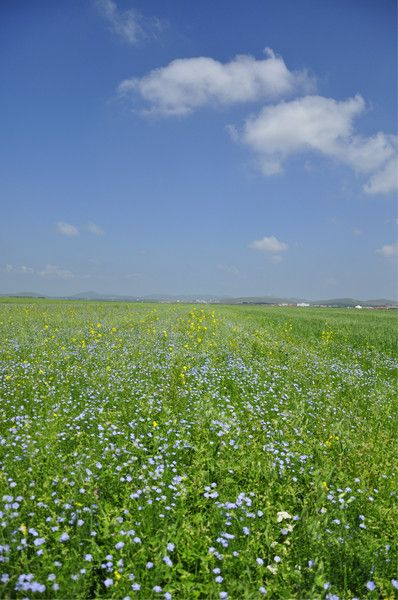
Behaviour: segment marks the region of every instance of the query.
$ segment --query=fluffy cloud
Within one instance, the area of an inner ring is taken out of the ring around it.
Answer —
[[[74,236],[78,235],[79,232],[77,228],[73,225],[62,221],[58,221],[56,224],[56,230],[58,234],[69,236]]]
[[[200,57],[174,60],[165,67],[153,70],[141,78],[133,78],[123,81],[118,88],[121,93],[140,98],[149,105],[143,112],[165,115],[185,115],[198,108],[208,105],[225,105],[262,100],[270,100],[291,94],[299,90],[308,90],[313,87],[313,83],[305,71],[290,71],[281,57],[275,55],[268,47],[265,51],[266,57],[260,61],[249,55],[238,55],[231,62],[223,63],[208,57]]]
[[[70,279],[74,278],[74,274],[70,270],[64,269],[58,266],[50,264],[47,264],[43,270],[37,272],[37,275],[44,277],[55,277],[63,279]]]
[[[397,256],[398,252],[398,242],[390,244],[383,245],[380,249],[378,249],[375,251],[382,256],[387,258],[391,258]]]
[[[387,162],[384,168],[377,172],[372,176],[364,187],[364,191],[369,194],[380,194],[392,192],[398,188],[398,162],[396,157]]]
[[[288,247],[286,243],[279,240],[274,236],[268,236],[270,237],[265,237],[259,240],[254,241],[248,246],[251,248],[260,251],[273,254],[282,252],[287,251]]]
[[[140,38],[145,37],[145,31],[141,24],[142,18],[139,14],[132,10],[128,10],[123,12],[119,10],[116,3],[112,0],[97,0],[96,4],[102,15],[108,22],[111,30],[129,44],[134,44],[138,42]]]
[[[295,153],[313,151],[349,166],[359,173],[371,175],[370,179],[363,189],[368,193],[390,192],[396,185],[396,177],[393,165],[396,160],[397,150],[397,137],[380,132],[371,137],[355,134],[353,126],[354,119],[365,110],[365,103],[362,97],[358,95],[343,101],[317,96],[308,96],[266,107],[258,115],[247,118],[241,133],[234,129],[234,137],[250,147],[259,157],[262,170],[267,176],[281,172],[285,158]]]
[[[90,232],[91,233],[95,235],[100,236],[104,235],[104,230],[98,225],[92,222],[90,222],[87,227]]]

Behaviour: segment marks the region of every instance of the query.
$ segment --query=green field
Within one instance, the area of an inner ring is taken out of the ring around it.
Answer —
[[[321,598],[394,598],[397,591],[397,314],[393,311],[280,308],[2,300],[0,312],[0,598],[95,598],[190,599]]]

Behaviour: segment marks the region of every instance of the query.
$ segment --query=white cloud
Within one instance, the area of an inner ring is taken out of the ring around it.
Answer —
[[[273,254],[277,254],[281,252],[287,251],[288,247],[286,243],[279,240],[274,236],[272,236],[261,238],[263,239],[253,241],[249,246],[251,248],[260,251]],[[279,255],[279,260],[276,258],[276,262],[280,262],[281,258]]]
[[[278,264],[283,260],[281,255],[275,254],[270,257],[270,262],[274,264]]]
[[[34,274],[34,269],[31,267],[27,267],[29,266],[22,265],[20,268],[20,272],[23,274]]]
[[[71,271],[52,264],[47,264],[44,268],[40,270],[36,270],[32,267],[24,265],[19,266],[17,265],[6,264],[4,269],[0,269],[5,271],[7,273],[13,273],[17,275],[33,275],[43,277],[57,277],[63,279],[71,279],[75,277],[74,273]]]
[[[74,236],[78,235],[79,232],[77,228],[73,225],[62,221],[58,221],[56,224],[56,230],[58,234],[69,236]]]
[[[98,225],[92,222],[90,222],[87,227],[90,232],[91,233],[95,235],[100,236],[104,235],[104,230]]]
[[[44,277],[57,277],[63,279],[70,279],[74,278],[74,274],[70,270],[62,268],[58,266],[50,264],[47,264],[43,270],[37,272],[37,275]]]
[[[375,251],[382,256],[387,258],[391,258],[397,256],[398,252],[398,242],[390,244],[383,245],[380,249],[378,249]]]
[[[266,58],[258,60],[249,55],[238,55],[228,63],[223,63],[208,57],[177,59],[162,68],[154,69],[141,78],[133,78],[123,81],[119,87],[119,92],[140,98],[150,107],[142,112],[147,114],[152,113],[169,116],[187,114],[200,107],[208,105],[225,105],[262,100],[266,99],[270,100],[291,94],[299,90],[308,92],[313,86],[313,82],[305,71],[290,71],[281,57],[275,55],[270,48],[265,49]]]
[[[136,44],[140,39],[155,35],[161,28],[160,19],[143,17],[139,12],[130,9],[125,11],[120,11],[116,3],[112,0],[96,0],[96,4],[104,18],[108,21],[111,30],[129,44]]]
[[[34,274],[34,269],[31,267],[25,265],[19,266],[15,266],[10,264],[6,264],[3,270],[7,273],[14,273],[18,275],[30,275]]]
[[[138,21],[138,17],[134,11],[130,10],[124,12],[120,12],[115,2],[111,0],[97,0],[97,5],[103,15],[107,20],[113,32],[120,36],[127,42],[133,44],[137,42],[143,33],[142,29]]]
[[[363,231],[359,228],[357,227],[353,227],[352,229],[352,233],[353,235],[358,237],[363,235]]]
[[[389,193],[397,189],[398,185],[398,167],[397,158],[389,160],[383,169],[375,173],[364,187],[364,191],[369,194]]]
[[[365,110],[365,103],[362,97],[358,95],[343,101],[317,96],[308,96],[266,107],[257,115],[247,119],[241,132],[234,131],[234,136],[253,150],[258,156],[262,170],[266,176],[281,172],[284,160],[290,155],[302,152],[316,152],[349,166],[359,173],[371,175],[370,179],[363,189],[368,193],[381,193],[391,191],[397,183],[393,165],[397,154],[397,137],[380,132],[371,137],[362,136],[354,133],[353,120]]]

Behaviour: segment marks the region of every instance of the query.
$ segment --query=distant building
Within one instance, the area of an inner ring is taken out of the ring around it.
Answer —
[[[361,309],[364,308],[360,305],[356,305],[355,308],[357,309]]]
[[[299,307],[308,307],[311,305],[308,303],[304,302],[300,302],[299,304],[298,302],[296,306]]]

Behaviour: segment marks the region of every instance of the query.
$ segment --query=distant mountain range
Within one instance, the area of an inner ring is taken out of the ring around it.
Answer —
[[[229,299],[224,300],[226,304],[256,304],[289,305],[307,304],[311,306],[324,306],[347,307],[363,306],[364,307],[387,306],[398,306],[398,302],[388,299],[375,299],[365,300],[350,298],[340,298],[316,300],[311,300],[299,298],[286,298],[268,296],[264,297],[245,297]]]
[[[308,300],[300,298],[288,298],[269,296],[243,297],[234,297],[198,294],[199,295],[174,295],[156,294],[141,296],[133,296],[109,294],[103,294],[93,291],[88,291],[69,296],[59,296],[55,297],[31,292],[24,292],[9,294],[0,294],[0,297],[29,298],[40,298],[55,299],[103,301],[135,302],[139,301],[148,302],[159,302],[212,303],[234,305],[240,304],[265,305],[299,305],[339,307],[353,307],[357,306],[368,307],[398,307],[398,302],[390,299],[375,299],[365,300],[349,298],[341,298],[322,300]]]

